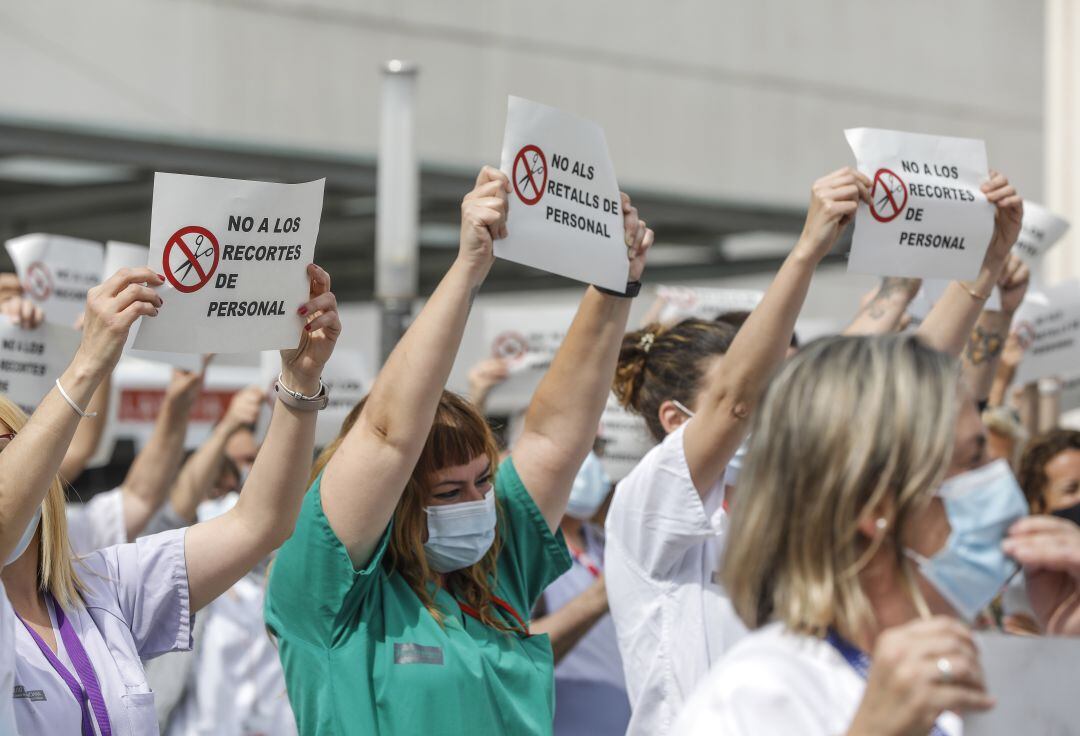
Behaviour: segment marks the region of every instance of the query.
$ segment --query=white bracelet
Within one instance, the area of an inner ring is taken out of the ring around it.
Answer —
[[[71,408],[77,414],[82,418],[92,418],[98,416],[97,412],[88,413],[79,408],[79,407],[67,393],[57,377],[55,384],[61,395]]]

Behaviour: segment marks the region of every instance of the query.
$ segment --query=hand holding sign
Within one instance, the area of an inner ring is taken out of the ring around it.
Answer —
[[[315,264],[308,264],[307,274],[310,281],[309,300],[297,310],[298,315],[308,317],[298,347],[292,350],[281,350],[282,376],[289,388],[307,395],[313,395],[318,391],[323,367],[331,356],[341,331],[341,325],[337,309],[336,297],[331,290],[331,279],[327,272]]]
[[[1017,254],[1010,254],[1009,258],[998,281],[1001,303],[1000,311],[1012,315],[1016,312],[1023,300],[1029,288],[1031,275],[1030,269]]]
[[[964,624],[950,617],[937,616],[886,629],[875,641],[866,688],[848,733],[869,734],[928,734],[942,712],[947,710],[959,714],[990,709],[995,701],[986,693],[980,662],[970,629]],[[943,682],[936,661],[947,656],[953,675],[949,682]]]
[[[479,275],[480,282],[486,277],[494,261],[494,239],[506,237],[507,196],[511,186],[506,175],[490,166],[484,166],[478,176],[473,190],[464,197],[461,207],[462,216],[459,258]]]
[[[641,279],[646,263],[648,251],[654,243],[655,236],[644,220],[640,220],[637,208],[632,205],[630,198],[627,194],[620,192],[625,238],[629,263],[628,281],[637,281]]]
[[[845,227],[852,221],[860,201],[869,202],[871,182],[867,176],[849,167],[844,167],[817,180],[812,186],[810,203],[799,246],[805,250],[805,255],[815,263],[821,260],[832,248]]]
[[[1004,260],[1018,238],[1023,217],[1023,200],[1001,172],[991,171],[991,179],[982,185],[981,189],[989,202],[995,205],[994,230],[987,256]]]
[[[36,329],[44,320],[44,312],[41,307],[30,300],[20,296],[15,296],[7,299],[0,306],[0,313],[8,317],[10,323],[25,329]]]
[[[141,316],[156,317],[163,300],[148,286],[160,286],[165,280],[146,267],[120,270],[103,283],[90,289],[87,294],[81,343],[76,358],[81,358],[91,371],[103,376],[112,370],[119,359],[132,324]]]
[[[1011,527],[1003,545],[1005,552],[1023,566],[1029,598],[1039,622],[1048,635],[1080,636],[1080,527],[1070,521],[1049,516],[1032,516],[1020,520]]]

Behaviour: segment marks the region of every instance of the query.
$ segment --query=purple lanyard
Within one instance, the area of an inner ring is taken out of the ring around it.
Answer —
[[[871,663],[871,659],[869,655],[839,635],[834,629],[830,628],[825,639],[845,660],[859,676],[866,680],[869,674]],[[948,736],[936,723],[930,732],[930,736]]]
[[[61,638],[78,676],[73,675],[35,631],[19,616],[21,621],[49,663],[64,681],[82,710],[82,736],[96,736],[90,711],[91,707],[102,736],[112,736],[111,725],[99,683],[87,653],[69,621],[51,593],[46,593],[55,613],[57,624]]]

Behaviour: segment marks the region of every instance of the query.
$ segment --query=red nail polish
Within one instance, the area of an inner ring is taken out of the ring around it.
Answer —
[[[306,315],[308,310],[306,306],[301,306],[298,310],[298,314],[302,315]]]
[[[310,331],[311,329],[311,324],[309,323],[304,326],[305,331]]]
[[[165,275],[163,274],[155,274],[160,280],[165,281],[166,279]]]

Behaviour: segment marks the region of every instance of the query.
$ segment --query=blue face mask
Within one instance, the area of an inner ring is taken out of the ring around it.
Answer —
[[[598,457],[591,451],[583,463],[575,479],[569,498],[566,513],[573,518],[581,520],[587,520],[593,517],[609,494],[611,487],[611,481]]]
[[[966,621],[973,621],[980,611],[987,606],[1018,569],[1018,565],[1006,556],[1001,547],[1009,526],[1029,513],[1026,500],[1006,461],[1000,460],[946,480],[937,495],[943,501],[951,532],[945,546],[929,559],[911,550],[905,550],[906,554],[917,562],[920,572]]]
[[[22,537],[5,562],[4,566],[10,565],[20,558],[28,548],[33,539],[39,525],[41,517],[41,507],[39,506],[35,513],[35,515],[24,531]]]

